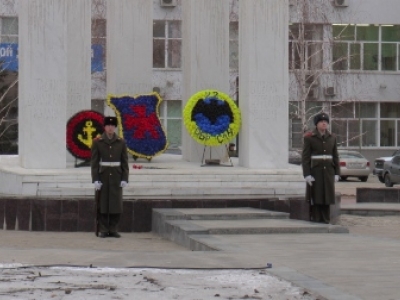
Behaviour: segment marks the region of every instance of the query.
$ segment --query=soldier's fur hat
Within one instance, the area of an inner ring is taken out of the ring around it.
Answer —
[[[328,114],[327,114],[323,112],[319,114],[314,117],[314,121],[315,127],[318,123],[319,122],[325,120],[329,125],[329,118]]]
[[[104,126],[108,125],[112,125],[117,126],[117,119],[116,117],[106,116],[104,119]]]

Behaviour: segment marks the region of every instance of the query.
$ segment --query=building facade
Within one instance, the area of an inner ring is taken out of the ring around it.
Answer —
[[[290,119],[289,148],[300,150],[304,131],[313,127],[311,120],[314,114],[322,110],[329,113],[331,117],[331,128],[338,136],[340,148],[355,149],[360,151],[371,160],[375,157],[389,154],[400,147],[400,21],[397,14],[400,9],[400,2],[396,0],[382,0],[378,2],[371,0],[289,0],[290,22],[288,26],[289,43],[290,101],[288,114]],[[181,0],[154,0],[153,21],[153,90],[159,92],[163,100],[159,113],[167,133],[170,150],[179,149],[182,143],[182,102],[182,13]],[[104,113],[106,94],[106,74],[107,70],[106,51],[106,0],[92,0],[92,108]],[[2,71],[8,76],[18,73],[18,2],[14,0],[0,0],[0,59],[2,63]],[[239,102],[237,89],[238,75],[238,45],[239,33],[238,0],[229,0],[230,4],[229,42],[230,60],[230,96]],[[9,117],[16,118],[15,108]],[[11,94],[5,97],[10,99],[16,96]],[[0,106],[4,108],[5,100]]]

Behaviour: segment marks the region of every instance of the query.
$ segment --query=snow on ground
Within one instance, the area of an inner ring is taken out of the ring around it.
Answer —
[[[314,300],[319,299],[300,288],[294,286],[290,283],[268,274],[265,270],[193,270],[171,269],[130,269],[88,268],[54,267],[47,268],[31,267],[23,267],[15,265],[2,265],[0,269],[0,299],[4,300],[15,299],[68,299],[103,300],[144,299],[148,300],[157,299],[186,299],[190,300],[201,299],[261,299],[294,300]]]

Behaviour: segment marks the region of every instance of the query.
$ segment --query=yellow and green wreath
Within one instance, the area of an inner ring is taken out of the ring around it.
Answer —
[[[238,134],[241,123],[241,114],[239,109],[233,100],[226,94],[216,90],[204,90],[198,92],[190,97],[183,111],[184,124],[191,137],[199,143],[208,146],[219,146],[227,143]]]

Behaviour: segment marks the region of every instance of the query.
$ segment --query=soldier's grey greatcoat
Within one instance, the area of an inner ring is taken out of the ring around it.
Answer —
[[[124,140],[120,138],[115,134],[112,139],[108,139],[106,133],[105,133],[99,138],[94,140],[92,145],[91,166],[92,182],[99,181],[103,184],[101,188],[100,208],[101,214],[118,214],[122,213],[122,189],[120,186],[122,180],[128,182],[129,171],[127,147]],[[100,161],[105,162],[120,162],[120,166],[100,166]]]
[[[316,128],[312,132],[305,134],[302,155],[302,165],[304,178],[309,175],[314,177],[315,181],[313,184],[311,189],[307,189],[306,198],[308,200],[312,199],[314,204],[322,204],[327,205],[335,203],[335,190],[334,185],[335,179],[335,175],[340,175],[340,171],[339,158],[337,148],[336,136],[327,131],[325,133],[323,138]],[[315,155],[331,155],[333,159],[322,159],[312,160],[311,157]]]

